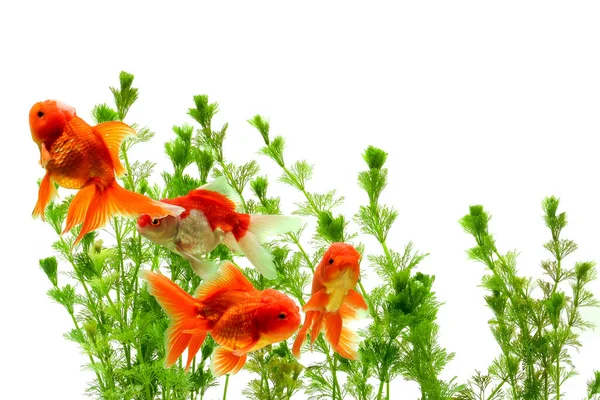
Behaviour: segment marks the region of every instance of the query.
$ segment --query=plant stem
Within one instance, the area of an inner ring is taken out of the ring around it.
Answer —
[[[386,400],[389,400],[390,398],[390,394],[389,379],[386,382]]]
[[[384,382],[382,378],[380,381],[380,384],[378,390],[377,399],[380,400],[382,399],[383,390]]]
[[[333,380],[333,388],[332,399],[335,400],[336,398],[336,387],[338,386],[337,377],[337,372],[336,374],[337,368],[337,361],[334,356],[333,358],[332,356],[333,360],[332,376]],[[340,397],[341,400],[341,393],[339,393]]]
[[[229,380],[230,375],[228,373],[226,376],[225,382],[223,395],[222,400],[226,400],[228,386]]]

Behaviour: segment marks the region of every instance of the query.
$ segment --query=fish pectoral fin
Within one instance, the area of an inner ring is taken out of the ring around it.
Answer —
[[[217,271],[217,267],[216,263],[210,261],[202,260],[198,258],[184,250],[178,245],[176,248],[177,252],[189,261],[191,266],[195,273],[203,279],[207,280],[211,279],[215,277]]]
[[[35,218],[40,217],[44,222],[45,218],[45,210],[48,205],[57,195],[57,191],[53,181],[50,176],[50,172],[46,172],[46,173],[42,180],[39,188],[38,197],[35,207],[31,215]]]
[[[236,349],[232,351],[233,355],[237,356],[241,356],[252,351],[256,349],[256,346],[260,340],[256,339],[246,346],[245,347]]]
[[[329,301],[330,295],[326,293],[324,289],[322,289],[312,295],[308,302],[304,305],[302,309],[304,312],[311,311],[320,311],[325,309]]]
[[[239,356],[234,355],[232,350],[222,346],[217,346],[212,353],[212,361],[210,367],[212,374],[216,377],[226,374],[235,374],[243,367],[246,361],[246,353]]]
[[[40,161],[40,165],[45,169],[48,163],[52,158],[51,154],[49,152],[46,147],[44,143],[42,143],[41,146]]]
[[[364,299],[360,293],[353,289],[350,289],[346,295],[344,302],[346,303],[353,308],[357,309],[368,310],[368,307]]]

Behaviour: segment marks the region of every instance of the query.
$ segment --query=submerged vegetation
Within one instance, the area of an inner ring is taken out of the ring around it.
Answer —
[[[434,277],[416,270],[426,255],[415,250],[413,244],[392,245],[386,240],[399,212],[379,200],[388,182],[387,152],[371,146],[362,153],[366,168],[356,178],[364,194],[364,204],[352,215],[338,214],[337,208],[345,199],[335,190],[320,194],[309,190],[313,169],[308,160],[287,160],[283,136],[273,136],[267,119],[257,115],[249,120],[265,144],[251,152],[278,174],[262,174],[257,159],[240,165],[229,160],[223,149],[229,125],[214,122],[219,106],[205,95],[196,95],[188,112],[191,121],[173,127],[173,138],[163,147],[172,164],[172,170],[161,172],[162,183],[150,184],[156,163],[129,159],[129,150],[153,139],[154,133],[146,127],[133,124],[138,136],[126,139],[121,148],[121,157],[128,174],[121,179],[125,188],[157,199],[179,197],[222,175],[240,196],[245,213],[280,214],[283,199],[269,192],[269,179],[277,179],[300,193],[303,198],[292,213],[305,216],[316,227],[311,232],[308,226],[266,244],[275,257],[278,278],[268,281],[253,268],[242,269],[257,289],[273,288],[285,292],[303,306],[309,298],[313,272],[326,248],[333,242],[350,242],[362,253],[361,278],[357,288],[369,306],[365,327],[360,331],[359,361],[348,360],[334,353],[322,335],[316,340],[311,357],[306,343],[300,361],[293,357],[287,340],[250,353],[244,369],[251,373],[251,381],[243,388],[231,384],[236,375],[217,379],[210,372],[210,357],[216,345],[209,335],[187,373],[179,360],[172,368],[164,369],[166,315],[138,277],[140,270],[161,270],[186,291],[192,294],[200,281],[184,258],[141,237],[135,227],[135,220],[116,217],[103,230],[103,241],[98,231],[87,234],[79,244],[71,248],[79,228],[59,237],[72,196],[48,206],[45,218],[57,235],[53,255],[39,261],[51,284],[48,296],[65,307],[73,322],[73,328],[64,335],[82,348],[96,377],[87,390],[92,397],[106,399],[205,399],[208,388],[221,386],[222,398],[279,399],[304,398],[315,399],[397,399],[390,391],[390,382],[398,378],[413,381],[420,387],[421,399],[565,399],[560,385],[576,373],[569,351],[579,348],[578,332],[591,326],[581,318],[580,309],[598,304],[587,288],[596,275],[594,262],[578,262],[571,268],[563,260],[576,249],[575,243],[560,236],[567,222],[565,213],[557,214],[558,200],[551,197],[543,201],[546,222],[552,237],[544,246],[552,257],[541,264],[545,276],[537,281],[516,274],[516,252],[500,253],[488,228],[489,215],[479,206],[473,206],[460,223],[476,239],[476,246],[468,252],[470,258],[484,264],[488,270],[482,283],[489,292],[485,300],[495,316],[489,325],[501,351],[486,374],[479,373],[465,384],[439,377],[454,355],[439,345],[437,315],[440,305],[434,291]],[[121,72],[119,88],[111,88],[115,105],[100,104],[91,111],[95,123],[124,119],[139,96],[131,74]],[[222,244],[207,255],[207,259],[239,261],[241,257]],[[600,399],[600,371],[588,383],[589,399]],[[360,235],[373,236],[380,250],[367,255]],[[382,282],[365,290],[367,271]]]

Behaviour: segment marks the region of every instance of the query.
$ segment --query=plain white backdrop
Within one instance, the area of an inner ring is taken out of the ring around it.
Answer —
[[[281,134],[287,139],[286,161],[305,159],[316,167],[309,191],[336,190],[348,200],[339,210],[350,216],[367,200],[356,184],[356,174],[364,168],[360,154],[370,143],[388,151],[389,184],[381,200],[397,208],[400,215],[387,243],[398,251],[411,239],[418,250],[430,253],[419,270],[436,275],[435,292],[444,305],[439,314],[440,344],[457,355],[442,376],[457,376],[462,383],[476,370],[485,370],[499,350],[486,325],[491,313],[486,309],[480,284],[483,267],[466,259],[465,250],[474,244],[457,223],[471,204],[483,204],[492,214],[491,228],[501,251],[519,249],[519,269],[522,274],[538,276],[540,260],[548,257],[541,245],[550,237],[541,217],[540,203],[544,196],[558,195],[571,223],[563,233],[581,246],[567,261],[600,260],[600,233],[598,134],[600,127],[600,5],[596,2],[364,2],[225,2],[209,5],[204,2],[141,2],[11,1],[0,5],[0,114],[2,118],[2,195],[1,264],[3,276],[0,292],[2,364],[2,399],[81,399],[92,374],[81,367],[87,360],[78,347],[61,336],[72,327],[68,314],[45,295],[50,286],[37,261],[52,254],[50,246],[55,236],[48,225],[30,217],[37,195],[36,179],[43,177],[37,149],[30,136],[27,113],[34,102],[51,98],[70,104],[89,122],[92,105],[112,101],[108,86],[116,86],[121,69],[133,73],[141,96],[125,122],[145,124],[158,133],[151,143],[138,147],[133,158],[158,160],[157,171],[170,167],[163,153],[163,143],[172,138],[171,126],[193,121],[185,115],[194,94],[207,94],[221,105],[215,124],[230,123],[225,152],[230,161],[240,162],[259,157],[263,173],[271,178],[273,189],[283,194],[283,210],[290,213],[301,198],[275,181],[280,172],[270,160],[255,154],[263,142],[246,120],[258,113],[270,119],[273,134]],[[599,329],[581,335],[582,351],[572,357],[580,374],[564,385],[567,399],[581,399],[593,369],[600,369],[600,333]],[[392,387],[395,399],[417,399],[417,385],[397,380]],[[236,399],[249,376],[245,371],[231,378],[229,398]],[[585,317],[600,324],[600,310],[585,310]],[[210,399],[221,398],[221,386],[208,394]],[[369,240],[365,240],[371,250],[380,250]],[[592,289],[600,297],[600,281]]]

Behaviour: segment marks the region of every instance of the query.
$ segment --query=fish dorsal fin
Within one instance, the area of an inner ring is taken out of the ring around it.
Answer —
[[[122,141],[125,137],[136,134],[135,130],[123,122],[117,121],[109,121],[97,125],[93,128],[102,139],[107,146],[115,171],[115,175],[118,177],[125,174],[126,170],[121,163],[119,157],[119,152]]]
[[[195,296],[197,299],[201,300],[210,296],[223,289],[234,290],[255,290],[252,284],[244,275],[241,270],[236,267],[229,261],[225,261],[219,268],[215,276],[211,279],[205,281],[196,289]]]
[[[235,204],[235,209],[238,210],[242,203],[241,197],[233,187],[229,185],[229,184],[224,176],[220,176],[209,182],[197,189],[198,190],[206,190],[216,192],[221,194],[227,197],[231,201]]]

